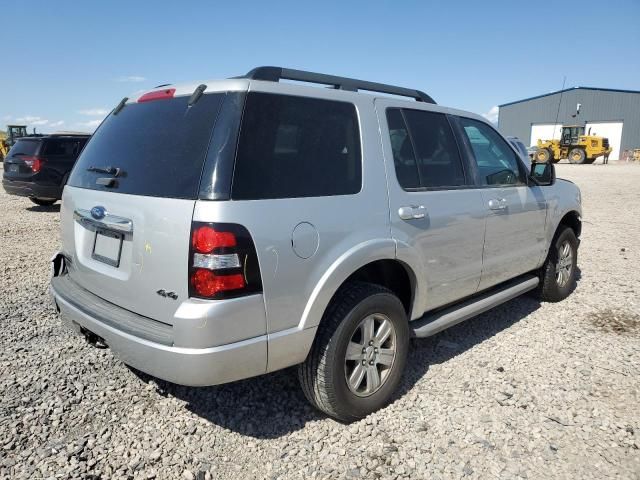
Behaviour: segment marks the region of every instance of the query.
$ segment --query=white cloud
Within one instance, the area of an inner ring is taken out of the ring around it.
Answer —
[[[482,114],[486,119],[493,123],[497,123],[499,114],[499,108],[498,106],[494,106],[486,113]]]
[[[33,126],[44,126],[49,124],[51,122],[47,119],[43,118],[39,116],[26,115],[26,116],[15,119],[17,123],[22,123]]]
[[[82,115],[93,116],[106,116],[109,112],[109,110],[102,108],[91,108],[93,109],[89,109],[79,110],[78,113]]]
[[[3,121],[10,121],[12,118],[12,116],[10,115],[6,115],[3,117]]]
[[[63,120],[59,120],[59,121],[49,123],[49,126],[52,127],[58,127],[62,126],[65,122]]]
[[[142,76],[132,75],[130,76],[122,76],[117,78],[116,81],[121,82],[142,82],[146,80],[146,78]]]
[[[38,116],[26,115],[26,116],[18,118],[15,120],[18,122],[32,124],[30,123],[39,122],[35,124],[44,124],[41,122],[48,123],[48,120],[44,119],[43,118]]]
[[[89,129],[94,130],[102,123],[102,119],[98,119],[94,120],[91,120],[87,122],[81,122],[77,124],[80,127]]]

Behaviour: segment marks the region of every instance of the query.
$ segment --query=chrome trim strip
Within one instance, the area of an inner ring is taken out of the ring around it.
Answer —
[[[106,214],[104,218],[99,220],[93,218],[90,211],[85,209],[76,209],[74,212],[74,220],[79,222],[82,226],[88,226],[99,227],[125,233],[133,233],[133,224],[132,220],[122,217],[109,214]]]

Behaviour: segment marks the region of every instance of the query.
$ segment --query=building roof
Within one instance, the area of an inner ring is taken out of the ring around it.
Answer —
[[[640,91],[636,90],[614,89],[608,88],[588,87],[580,86],[572,87],[548,93],[527,98],[498,105],[498,107],[502,107],[527,101],[557,94],[569,91],[581,89],[584,90],[591,90],[611,92],[633,93],[640,94]]]

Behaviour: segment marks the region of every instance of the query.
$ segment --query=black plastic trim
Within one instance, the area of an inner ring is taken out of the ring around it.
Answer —
[[[263,66],[252,69],[243,78],[266,81],[277,82],[283,79],[329,85],[336,89],[352,91],[356,92],[360,90],[364,90],[401,96],[413,98],[418,101],[432,104],[436,104],[432,97],[425,93],[419,90],[412,89],[374,82],[307,71],[271,66]]]

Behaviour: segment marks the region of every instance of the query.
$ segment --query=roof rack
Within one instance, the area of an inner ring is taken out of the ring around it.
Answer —
[[[282,79],[329,85],[336,89],[352,91],[364,90],[390,94],[413,98],[418,101],[434,104],[436,103],[429,95],[419,90],[412,89],[343,77],[312,72],[271,66],[263,66],[252,69],[243,78],[258,80],[277,82]]]

